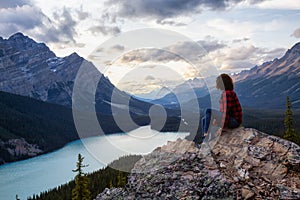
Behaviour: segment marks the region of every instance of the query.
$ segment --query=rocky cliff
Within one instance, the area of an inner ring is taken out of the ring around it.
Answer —
[[[131,172],[127,185],[124,189],[119,188],[107,189],[97,196],[96,200],[103,199],[300,199],[300,147],[293,143],[261,132],[254,129],[242,128],[223,132],[220,137],[203,144],[199,147],[190,141],[179,139],[155,150],[138,161]]]

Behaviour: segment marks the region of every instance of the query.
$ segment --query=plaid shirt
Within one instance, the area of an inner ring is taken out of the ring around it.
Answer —
[[[242,109],[238,98],[236,94],[233,90],[229,91],[230,90],[225,90],[227,91],[223,91],[220,100],[220,111],[223,113],[222,118],[222,124],[224,124],[223,127],[224,128],[228,127],[229,119],[231,117],[233,117],[240,125],[242,122]]]

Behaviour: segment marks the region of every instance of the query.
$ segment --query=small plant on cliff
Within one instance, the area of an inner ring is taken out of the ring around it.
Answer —
[[[85,173],[83,172],[82,168],[89,166],[87,165],[83,165],[83,159],[85,158],[80,155],[82,154],[78,154],[78,160],[76,165],[77,169],[71,171],[76,172],[77,172],[77,175],[75,177],[75,187],[72,191],[72,200],[89,200],[91,195],[89,190],[88,187],[89,180]]]
[[[298,137],[294,128],[293,111],[292,113],[291,107],[291,103],[289,98],[287,95],[286,102],[286,108],[284,124],[285,126],[285,130],[283,138],[296,143],[299,144],[299,135]]]

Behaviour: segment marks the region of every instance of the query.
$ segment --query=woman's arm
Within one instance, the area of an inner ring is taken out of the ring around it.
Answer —
[[[226,119],[227,103],[227,98],[226,93],[227,92],[223,91],[220,99],[220,112],[222,112],[221,124],[223,128],[224,127],[226,126],[225,122],[226,124]]]

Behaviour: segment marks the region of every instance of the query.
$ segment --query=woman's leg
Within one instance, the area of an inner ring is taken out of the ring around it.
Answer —
[[[240,124],[234,119],[236,118],[230,117],[228,125],[228,128],[236,128],[240,126]]]
[[[202,119],[202,131],[203,135],[208,132],[209,127],[211,119],[211,117],[212,109],[206,109],[205,115]]]
[[[216,125],[216,126],[221,127],[223,127],[222,123],[221,125],[223,114],[223,113],[218,110],[212,109],[211,114],[212,118],[215,119],[217,124]]]

